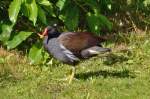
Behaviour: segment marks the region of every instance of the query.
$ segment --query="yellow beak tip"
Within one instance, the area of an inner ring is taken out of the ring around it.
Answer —
[[[44,36],[38,33],[38,35],[41,39],[45,37]]]

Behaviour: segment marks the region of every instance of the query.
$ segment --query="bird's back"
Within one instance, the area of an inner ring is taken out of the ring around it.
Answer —
[[[97,45],[103,41],[103,38],[101,38],[92,34],[88,32],[81,32],[77,33],[73,32],[65,32],[67,33],[62,33],[58,38],[59,42],[65,46],[65,47],[71,51],[76,53],[80,52],[85,49],[88,48],[93,47],[91,46],[95,46]]]

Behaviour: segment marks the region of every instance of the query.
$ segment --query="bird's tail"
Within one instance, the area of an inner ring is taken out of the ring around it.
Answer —
[[[113,38],[114,38],[115,35],[113,34],[109,34],[111,35],[99,36],[97,38],[99,42],[104,42]]]
[[[98,36],[97,38],[99,42],[104,42],[108,40],[109,39],[105,36]]]
[[[87,58],[88,58],[95,55],[108,52],[111,52],[111,49],[109,48],[103,48],[98,46],[94,46],[94,47],[89,48],[82,51],[81,53],[82,57]]]

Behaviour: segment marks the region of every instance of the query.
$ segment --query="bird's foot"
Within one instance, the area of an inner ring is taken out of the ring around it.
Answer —
[[[74,79],[77,80],[74,78],[75,72],[75,67],[72,67],[71,72],[71,73],[68,77],[60,79],[54,79],[52,80],[61,81],[67,81],[70,85]]]

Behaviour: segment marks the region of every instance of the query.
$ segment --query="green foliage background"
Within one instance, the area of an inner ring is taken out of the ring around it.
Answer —
[[[55,24],[53,23],[59,24],[57,25],[64,29],[62,30],[76,31],[80,30],[81,31],[87,30],[93,32],[97,34],[102,34],[102,30],[106,30],[110,31],[113,30],[117,30],[126,27],[131,27],[135,28],[135,27],[144,29],[148,27],[149,29],[150,21],[150,4],[149,0],[1,0],[0,3],[0,44],[10,50],[16,48],[23,50],[28,53],[27,57],[28,56],[32,64],[38,64],[43,62],[48,56],[43,50],[42,45],[42,41],[37,37],[37,32],[41,31],[45,26]],[[121,27],[120,24],[124,24]]]

